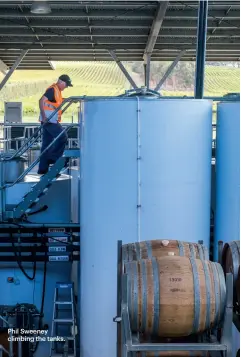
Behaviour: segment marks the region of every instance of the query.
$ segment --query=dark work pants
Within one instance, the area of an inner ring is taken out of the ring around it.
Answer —
[[[68,138],[66,133],[63,133],[57,140],[50,149],[46,151],[40,159],[39,167],[39,171],[47,171],[50,164],[55,162],[63,155],[66,143]],[[42,144],[41,153],[45,150],[54,139],[64,130],[60,123],[46,123],[43,127],[42,140]]]

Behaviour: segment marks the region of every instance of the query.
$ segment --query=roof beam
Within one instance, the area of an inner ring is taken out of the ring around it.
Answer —
[[[125,46],[134,44],[137,45],[144,45],[145,49],[144,50],[145,54],[151,54],[152,50],[152,46],[148,48],[145,46],[146,42],[145,38],[140,37],[132,38],[109,37],[111,38],[102,37],[95,41],[95,46],[105,48],[109,46],[123,45],[123,49],[125,49]],[[90,38],[79,39],[71,38],[61,38],[56,37],[52,38],[40,38],[41,42],[44,45],[50,44],[48,45],[61,44],[63,48],[67,45],[81,45],[88,49],[91,44],[92,47],[92,42]],[[157,39],[151,44],[158,45],[169,45],[177,45],[177,49],[181,46],[194,46],[196,42],[196,38],[176,38],[162,37]],[[10,37],[9,39],[5,37],[0,37],[0,43],[12,45],[14,49],[14,44],[28,44],[30,47],[34,40],[29,37]],[[219,44],[224,45],[226,44],[231,47],[240,44],[240,38],[236,37],[231,39],[227,37],[228,38],[211,38],[208,44]],[[147,50],[151,50],[151,52],[147,52]]]
[[[92,51],[91,53],[83,54],[81,53],[77,55],[68,54],[64,55],[60,54],[53,55],[49,54],[49,60],[44,56],[39,55],[35,57],[26,57],[22,63],[35,63],[39,61],[43,62],[46,61],[75,61],[84,60],[94,55]],[[220,61],[224,57],[232,58],[236,59],[240,55],[238,51],[235,53],[228,54],[226,53],[221,54],[215,52],[207,55],[207,57],[213,57],[220,58]],[[118,58],[122,61],[124,57],[127,61],[134,57],[138,57],[142,58],[142,53],[132,53],[128,54],[118,54]],[[169,53],[164,53],[157,54],[159,53],[153,53],[152,57],[153,61],[156,58],[172,58],[173,61],[177,55]],[[8,66],[14,62],[17,57],[17,54],[13,57],[2,57],[4,60],[6,66]],[[179,60],[186,60],[189,58],[195,57],[195,53],[187,53]],[[108,53],[98,53],[95,55],[99,58],[109,58]],[[1,64],[0,67],[1,69]]]
[[[113,11],[109,10],[91,10],[88,14],[83,10],[78,10],[74,9],[70,10],[62,9],[60,10],[54,10],[49,14],[45,14],[43,18],[46,19],[60,19],[67,18],[78,19],[97,18],[108,19],[108,18],[113,20]],[[142,9],[144,10],[133,11],[130,9],[129,11],[117,10],[114,12],[114,16],[120,19],[149,19],[153,20],[155,14],[155,10],[146,7]],[[0,14],[0,18],[11,19],[20,19],[26,17],[35,18],[39,18],[39,14],[34,14],[29,11],[29,9],[24,9],[22,13],[12,9],[1,8]],[[172,9],[168,9],[166,12],[166,18],[171,19],[197,19],[197,9],[188,10],[182,9],[178,10]],[[239,10],[230,11],[227,15],[225,10],[210,10],[208,14],[208,18],[213,19],[213,18],[220,19],[224,17],[226,20],[233,19],[239,20],[240,16]]]
[[[117,19],[113,20],[105,20],[93,19],[91,23],[92,29],[99,29],[97,28],[106,29],[126,29],[145,29],[143,28],[149,29],[152,23],[152,19],[127,19],[121,20]],[[31,28],[55,28],[60,29],[61,27],[65,29],[83,29],[87,28],[88,24],[87,20],[81,20],[77,19],[67,20],[65,18],[57,20],[47,19],[43,18],[43,20],[35,19],[31,19]],[[191,19],[188,21],[168,18],[164,18],[161,29],[181,29],[196,30],[197,26],[197,19]],[[4,19],[0,19],[0,28],[14,29],[19,28],[27,28],[26,22],[22,19],[18,19],[17,22]],[[223,21],[218,27],[218,29],[240,29],[240,24],[239,20],[235,20],[229,19],[229,22]],[[208,28],[213,29],[217,28],[217,20],[209,19],[208,22]]]
[[[28,29],[12,29],[11,27],[7,29],[0,28],[0,36],[17,37],[35,37],[36,35],[40,37],[61,37],[61,35],[65,37],[86,37],[91,36],[88,29],[75,30],[71,30],[67,29],[63,30],[58,29],[56,32],[51,32],[47,30],[43,29],[37,29],[35,33]],[[112,31],[105,29],[92,29],[92,36],[95,37],[135,37],[143,37],[147,38],[148,34],[148,29],[129,29],[123,30],[113,28]],[[158,35],[157,34],[157,39],[161,37],[196,37],[197,31],[193,29],[189,30],[185,29],[161,29]],[[209,38],[216,37],[226,37],[231,38],[240,36],[240,29],[221,30],[217,29],[214,33],[209,35]]]
[[[185,54],[186,50],[182,50],[184,51],[181,51],[172,63],[168,68],[164,75],[163,75],[161,79],[157,85],[154,90],[157,91],[159,91],[165,81],[169,76],[173,70],[176,66],[179,61],[183,56]]]
[[[110,50],[109,53],[120,69],[128,81],[134,89],[138,88],[136,84],[124,66],[121,62],[119,58],[116,56],[115,52]]]
[[[5,75],[6,75],[9,69],[7,65],[1,60],[0,61],[0,72]]]
[[[240,61],[240,57],[238,54],[237,57],[233,58],[228,57],[224,57],[220,59],[219,57],[207,57],[206,60],[208,62],[214,62],[218,61],[227,62],[238,62]],[[31,69],[34,67],[40,67],[48,69],[52,69],[49,65],[43,64],[41,64],[37,62],[36,64],[34,63],[19,65],[18,70],[23,69]],[[110,56],[106,55],[105,57],[91,56],[90,54],[90,56],[86,58],[82,58],[78,59],[78,62],[87,61],[108,61],[110,60]],[[163,58],[161,57],[157,57],[159,58],[154,58],[153,57],[152,62],[159,61],[167,61],[171,62],[175,60],[175,58],[171,57],[167,57]],[[118,58],[122,61],[137,61],[142,62],[142,56],[137,57],[133,56],[135,57],[131,57],[131,59],[126,59],[125,57],[121,58]],[[184,60],[183,57],[180,61],[184,62],[186,61],[191,62],[189,61],[193,62],[196,60],[194,55],[194,57],[185,58]],[[68,61],[72,61],[73,63],[73,59],[69,59]],[[65,61],[60,60],[63,62]]]
[[[31,51],[38,51],[38,52],[46,50],[55,51],[70,51],[70,52],[75,50],[88,51],[92,49],[91,44],[71,44],[62,42],[58,44],[45,44],[43,49],[39,44],[34,44],[30,46]],[[129,43],[127,44],[122,44],[118,43],[120,44],[115,44],[106,46],[97,44],[94,51],[111,49],[117,51],[115,50],[131,51],[140,50],[144,51],[146,45],[142,44]],[[240,51],[240,47],[239,44],[223,44],[222,42],[218,44],[214,44],[208,43],[206,48],[211,51],[223,51],[229,53],[232,51]],[[168,51],[172,50],[179,51],[183,49],[181,44],[172,44],[174,43],[166,45],[156,44],[155,51]],[[4,51],[8,49],[15,50],[20,50],[27,47],[24,43],[15,42],[11,43],[8,42],[0,46]],[[195,44],[189,44],[185,45],[185,49],[189,50],[193,50],[196,48]]]
[[[63,49],[48,49],[48,55],[53,56],[59,55],[68,56],[88,55],[93,53],[93,49],[79,49],[65,48],[67,49],[61,48]],[[7,58],[8,59],[15,58],[20,55],[21,50],[7,50],[0,48],[0,57],[3,61]],[[174,49],[168,49],[164,50],[154,49],[153,52],[153,56],[161,54],[163,56],[172,56],[176,57],[179,54],[180,50]],[[115,51],[117,55],[124,55],[127,57],[134,54],[138,54],[143,55],[143,49],[134,49],[126,51],[123,49],[118,49]],[[37,57],[44,57],[47,61],[47,56],[40,50],[33,50],[28,53],[24,60],[32,58],[33,59]],[[210,54],[214,54],[222,56],[226,52],[225,49],[218,49],[214,50],[209,47],[206,51],[208,55]],[[196,50],[194,46],[193,48],[188,50],[184,56],[192,56],[196,54]],[[109,54],[107,49],[98,49],[98,54]],[[234,51],[230,51],[229,54],[230,56],[240,51],[238,50]]]
[[[22,60],[24,58],[28,51],[28,49],[24,49],[21,53],[19,57],[16,60],[9,71],[7,73],[2,81],[1,80],[0,87],[0,92],[4,86],[12,75],[16,68],[18,67]]]
[[[160,2],[154,19],[152,25],[149,35],[144,53],[144,58],[146,62],[148,62],[156,43],[162,24],[163,20],[165,16],[169,1],[163,1],[161,2]]]

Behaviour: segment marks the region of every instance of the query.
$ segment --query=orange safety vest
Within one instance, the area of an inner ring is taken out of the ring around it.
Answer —
[[[62,94],[57,85],[58,84],[54,84],[47,88],[47,90],[53,87],[54,91],[54,97],[56,102],[54,103],[47,100],[44,101],[44,108],[43,108],[47,115],[46,114],[47,118],[51,115],[50,111],[51,112],[55,111],[62,103],[63,101]],[[58,122],[62,121],[61,120],[62,110],[59,110],[58,113]]]

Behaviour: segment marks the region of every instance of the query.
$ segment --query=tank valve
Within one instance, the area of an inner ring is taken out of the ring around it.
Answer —
[[[113,318],[113,322],[120,323],[122,320],[122,318],[118,316],[117,316]]]

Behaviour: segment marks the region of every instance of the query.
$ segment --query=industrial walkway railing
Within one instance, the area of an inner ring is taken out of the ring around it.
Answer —
[[[5,158],[0,156],[0,170],[2,170],[2,166],[6,161],[10,161],[16,158],[17,157],[22,155],[28,151],[38,140],[41,137],[43,128],[60,109],[67,103],[63,110],[62,108],[62,113],[66,111],[69,106],[75,102],[80,100],[80,98],[78,97],[69,97],[71,98],[66,98],[59,107],[54,110],[52,114],[48,117],[46,122],[40,126],[34,134],[16,151],[13,155],[8,158]],[[75,126],[76,125],[70,125],[62,131],[48,146],[32,164],[16,179],[13,183],[1,186],[0,189],[1,190],[12,187],[18,183],[20,181],[39,163],[40,159],[54,144],[63,134],[68,132],[71,128]]]

